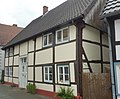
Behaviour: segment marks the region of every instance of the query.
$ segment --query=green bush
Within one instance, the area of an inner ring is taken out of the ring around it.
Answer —
[[[74,99],[74,95],[73,92],[74,90],[72,88],[68,87],[67,90],[64,86],[63,89],[61,86],[60,89],[58,93],[57,92],[57,96],[63,97],[61,98],[64,99]]]
[[[25,87],[27,88],[27,92],[34,94],[36,93],[36,85],[30,83]]]

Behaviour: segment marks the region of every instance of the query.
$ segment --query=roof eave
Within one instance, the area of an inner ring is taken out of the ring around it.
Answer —
[[[4,50],[10,47],[14,46],[18,44],[26,41],[38,36],[39,35],[45,33],[47,31],[49,31],[56,28],[66,24],[72,23],[77,20],[81,20],[80,19],[82,20],[84,16],[82,13],[80,16],[74,18],[63,23],[53,27],[47,30],[46,30],[41,33],[39,33],[28,38],[22,40],[13,44],[7,46],[7,44],[3,46],[2,50]]]
[[[112,13],[103,14],[99,17],[102,19],[107,18],[113,16],[119,15],[120,14],[120,10],[116,10],[118,11],[110,12]]]

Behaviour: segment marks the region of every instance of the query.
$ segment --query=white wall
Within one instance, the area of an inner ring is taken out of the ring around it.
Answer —
[[[65,61],[76,60],[76,42],[71,42],[73,43],[69,43],[61,45],[55,47],[55,62]]]
[[[34,40],[30,40],[28,45],[30,46],[28,48],[30,53],[30,51],[34,51]]]
[[[53,52],[52,48],[50,48],[48,49],[36,52],[36,58],[35,63],[36,65],[41,64],[45,64],[54,62],[53,61]]]
[[[26,42],[21,44],[20,45],[20,57],[22,55],[26,55],[28,52],[28,42]]]
[[[0,46],[0,80],[1,78],[2,70],[4,70],[4,63],[5,53],[1,48],[4,46]]]
[[[14,55],[19,54],[19,45],[16,45],[14,48]]]
[[[41,81],[41,83],[43,78],[42,71],[42,67],[36,67],[35,70],[35,80],[37,81]]]
[[[120,41],[120,19],[118,19],[114,21],[115,27],[115,41]]]
[[[43,48],[42,47],[42,37],[38,37],[36,40],[36,50]]]

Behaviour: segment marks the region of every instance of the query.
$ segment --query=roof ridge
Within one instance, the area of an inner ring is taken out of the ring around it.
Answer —
[[[35,19],[29,24],[25,27],[23,31],[22,31],[10,42],[5,46],[3,47],[6,48],[12,46],[18,43],[20,43],[24,41],[29,39],[38,35],[40,35],[40,33],[43,33],[54,28],[56,28],[56,27],[61,25],[62,24],[70,22],[73,20],[75,20],[77,18],[81,18],[82,14],[87,14],[87,11],[90,11],[94,5],[96,1],[97,0],[68,0],[66,1],[54,8],[50,10],[47,14],[42,17],[42,16]],[[84,3],[81,3],[82,2]]]
[[[83,14],[85,15],[83,16],[86,16],[96,3],[98,1],[96,0],[92,0],[92,1],[85,10]]]

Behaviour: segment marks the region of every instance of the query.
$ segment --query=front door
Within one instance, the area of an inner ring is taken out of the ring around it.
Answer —
[[[26,88],[27,82],[27,57],[21,57],[20,59],[19,72],[19,87],[22,88]]]

